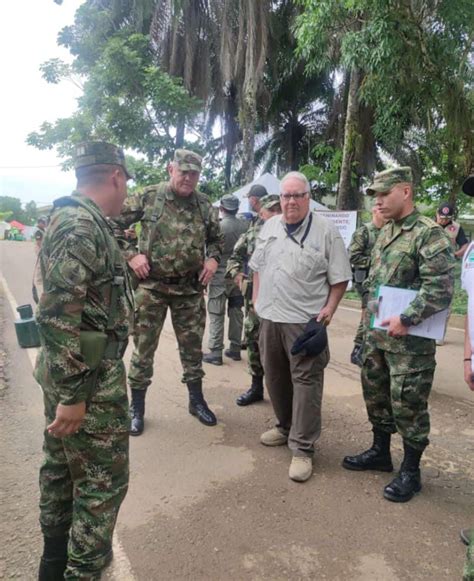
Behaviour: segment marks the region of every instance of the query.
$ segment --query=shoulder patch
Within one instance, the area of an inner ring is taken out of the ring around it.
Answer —
[[[440,227],[439,226],[435,221],[425,216],[421,215],[420,215],[418,219],[418,221],[422,223],[426,226],[430,228]]]
[[[443,236],[438,239],[431,242],[420,249],[420,253],[423,257],[427,259],[431,259],[441,252],[448,250],[451,250],[451,244],[449,240],[446,236]]]

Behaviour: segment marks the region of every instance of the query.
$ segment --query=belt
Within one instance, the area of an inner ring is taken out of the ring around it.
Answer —
[[[108,340],[104,353],[103,358],[108,359],[121,359],[126,351],[128,344],[128,339],[120,341],[116,340]]]
[[[188,276],[180,277],[152,277],[157,281],[167,285],[179,285],[189,283],[195,281],[197,278],[197,274]]]

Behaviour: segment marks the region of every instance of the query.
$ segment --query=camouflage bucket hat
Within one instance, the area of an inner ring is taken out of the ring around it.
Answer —
[[[469,196],[474,197],[474,174],[472,174],[465,180],[462,186],[462,191]]]
[[[125,161],[124,153],[122,149],[113,144],[105,142],[94,141],[92,142],[85,142],[76,146],[74,157],[74,166],[76,170],[80,168],[96,165],[120,165],[124,170],[128,179],[134,179],[128,170]]]
[[[280,205],[280,199],[279,195],[271,194],[266,196],[261,199],[262,208],[269,210],[271,210],[276,207]]]
[[[259,184],[254,184],[250,189],[247,195],[248,198],[253,197],[262,198],[266,196],[268,196],[268,192],[265,187]]]
[[[394,185],[401,183],[413,183],[413,177],[411,167],[406,166],[404,167],[391,168],[375,174],[373,182],[366,190],[367,195],[371,196],[377,193],[389,192]]]
[[[199,155],[189,150],[181,149],[177,149],[174,154],[174,161],[178,166],[181,171],[196,171],[201,172],[202,166],[202,157]]]
[[[239,199],[235,196],[231,194],[226,194],[221,198],[220,202],[220,206],[224,208],[225,210],[234,211],[238,210],[240,204]]]

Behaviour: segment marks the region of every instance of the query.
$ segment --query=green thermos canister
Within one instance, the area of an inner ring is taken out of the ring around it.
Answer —
[[[36,321],[33,315],[32,305],[28,304],[17,307],[17,311],[20,315],[20,319],[15,321],[15,327],[18,343],[23,348],[40,347],[40,340]]]

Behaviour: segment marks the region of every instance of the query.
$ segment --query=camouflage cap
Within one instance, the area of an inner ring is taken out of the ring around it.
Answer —
[[[375,174],[373,182],[366,190],[367,195],[373,195],[379,193],[389,192],[394,185],[401,183],[413,183],[413,177],[411,167],[406,166],[404,167],[398,167],[385,170]]]
[[[226,194],[221,198],[220,202],[220,206],[224,208],[225,210],[234,211],[238,210],[240,204],[239,199],[235,196],[231,194]]]
[[[269,210],[271,210],[276,207],[274,206],[280,205],[280,196],[275,194],[270,194],[260,199],[262,200],[261,201],[262,208]]]
[[[181,171],[196,171],[201,172],[202,166],[202,157],[199,155],[189,150],[181,149],[177,149],[174,154],[174,161],[178,166]]]
[[[96,165],[118,165],[122,167],[126,174],[127,178],[133,178],[126,166],[124,153],[122,149],[111,143],[96,141],[91,141],[78,144],[75,149],[74,158],[74,166],[76,170],[80,168]]]
[[[445,218],[450,218],[454,216],[455,210],[453,205],[448,202],[445,202],[441,203],[437,211],[440,217]]]
[[[469,196],[474,197],[474,174],[472,174],[465,180],[462,186],[462,191]]]
[[[268,193],[267,189],[263,186],[259,184],[254,184],[250,189],[248,193],[248,194],[249,199],[251,197],[262,198],[268,195]]]

